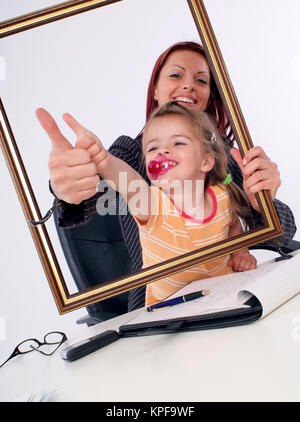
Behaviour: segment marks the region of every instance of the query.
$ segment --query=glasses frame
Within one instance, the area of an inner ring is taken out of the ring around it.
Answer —
[[[23,341],[17,345],[12,353],[8,358],[7,360],[3,362],[0,366],[0,368],[4,366],[9,360],[19,355],[30,353],[30,352],[35,351],[47,356],[50,356],[55,353],[56,350],[66,341],[67,341],[67,337],[65,333],[58,331],[53,331],[44,335],[44,341],[42,342],[35,338],[30,338]],[[35,347],[31,346],[30,344],[30,347],[32,347],[32,350],[24,351],[20,351],[19,348],[21,345],[29,341],[33,341],[37,343],[39,347]],[[46,339],[49,334],[58,334],[62,335],[62,339],[58,342],[50,342]],[[51,353],[47,353],[40,350],[38,348],[46,344],[49,345],[57,345],[57,346]]]
[[[282,229],[269,191],[262,191],[256,194],[264,224],[260,227],[231,238],[169,260],[145,269],[73,294],[70,294],[46,228],[44,224],[33,226],[32,223],[43,219],[32,188],[15,139],[6,114],[4,106],[0,99],[0,143],[27,222],[59,312],[63,314],[86,306],[147,284],[216,258],[276,237],[282,234]],[[187,0],[186,5],[190,10],[206,53],[206,56],[218,87],[242,156],[254,146],[236,96],[211,24],[204,5],[203,0]],[[9,36],[90,10],[123,0],[91,0],[79,1],[66,1],[54,6],[5,21],[0,23],[0,39]]]

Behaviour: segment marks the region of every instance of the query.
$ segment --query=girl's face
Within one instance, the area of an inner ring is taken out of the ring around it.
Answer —
[[[186,107],[194,110],[205,111],[210,95],[210,72],[208,64],[205,58],[196,52],[185,50],[179,50],[170,54],[166,62],[160,72],[154,92],[154,97],[157,101],[159,106],[167,102],[176,100]]]
[[[196,136],[194,128],[191,123],[185,116],[179,115],[167,115],[154,118],[144,132],[144,146],[146,166],[148,177],[152,180],[154,184],[166,184],[176,180],[182,181],[187,180],[204,180],[206,173],[213,167],[214,161],[213,154],[203,152],[201,146],[201,142]]]

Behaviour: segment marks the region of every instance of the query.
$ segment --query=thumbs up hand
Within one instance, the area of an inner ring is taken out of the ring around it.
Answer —
[[[63,119],[75,133],[77,137],[75,147],[66,139],[60,131],[54,119],[46,110],[40,108],[35,111],[40,123],[50,138],[52,143],[52,149],[50,153],[48,164],[50,175],[50,179],[51,187],[56,197],[72,204],[78,204],[84,200],[89,198],[95,194],[97,185],[99,181],[98,173],[108,161],[108,154],[96,136],[82,126],[69,114],[64,114]]]

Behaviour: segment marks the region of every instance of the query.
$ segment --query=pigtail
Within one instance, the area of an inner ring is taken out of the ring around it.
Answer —
[[[208,174],[205,181],[205,188],[217,184],[224,184],[228,190],[233,212],[233,220],[235,221],[239,216],[242,220],[247,230],[253,228],[253,222],[249,206],[249,202],[247,197],[243,191],[237,184],[232,181],[231,176],[227,174],[228,161],[226,147],[222,139],[222,136],[218,133],[213,125],[209,125],[210,126],[203,130],[203,136],[205,140],[205,146],[206,152],[214,152],[215,162],[213,169]]]
[[[251,214],[247,197],[243,191],[233,182],[230,182],[227,186],[228,191],[234,212],[236,216],[240,217],[243,221],[245,225],[247,230],[253,228],[253,222]]]

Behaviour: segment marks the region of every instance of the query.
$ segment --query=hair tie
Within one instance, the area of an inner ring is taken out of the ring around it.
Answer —
[[[211,137],[210,141],[212,144],[215,143],[216,139],[216,135],[214,132]]]
[[[226,177],[223,181],[222,183],[225,185],[227,185],[232,182],[232,177],[230,173],[228,173]]]

